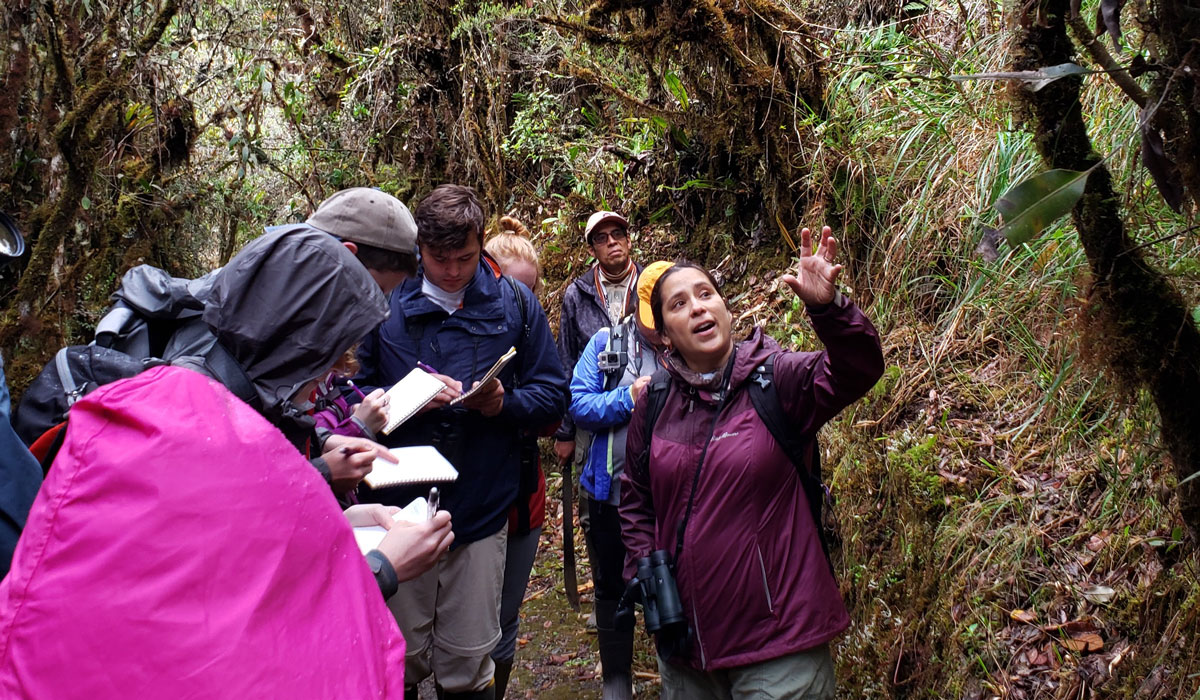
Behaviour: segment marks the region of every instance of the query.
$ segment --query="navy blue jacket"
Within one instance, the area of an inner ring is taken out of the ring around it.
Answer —
[[[3,359],[0,357],[0,579],[4,578],[10,567],[13,553],[42,480],[42,470],[37,461],[17,436],[10,423],[10,397],[3,370]]]
[[[456,546],[479,540],[501,530],[519,491],[521,430],[537,430],[556,422],[566,409],[566,380],[545,314],[532,292],[518,281],[516,288],[524,298],[525,321],[523,325],[513,286],[496,276],[494,270],[483,261],[467,288],[461,309],[450,315],[421,293],[423,273],[409,280],[391,294],[391,317],[362,341],[357,354],[361,367],[357,380],[367,387],[389,387],[409,372],[420,361],[471,387],[509,347],[517,347],[517,356],[500,375],[506,393],[500,414],[493,418],[459,407],[446,407],[415,416],[382,440],[389,446],[432,444],[460,471],[458,481],[441,489],[441,506],[452,514]],[[416,497],[428,494],[428,486],[372,490],[363,486],[359,492],[361,500],[403,506]]]

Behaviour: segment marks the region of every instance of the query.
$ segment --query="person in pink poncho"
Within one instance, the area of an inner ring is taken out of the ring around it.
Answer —
[[[355,508],[343,514],[321,476],[280,430],[291,396],[303,396],[364,327],[383,315],[378,289],[357,262],[344,263],[337,243],[322,233],[247,247],[266,261],[306,257],[306,296],[275,306],[269,324],[255,324],[254,333],[285,332],[298,341],[322,328],[328,347],[303,342],[279,343],[278,363],[252,353],[246,337],[228,331],[220,336],[257,394],[254,407],[237,398],[199,364],[158,367],[97,389],[72,407],[65,441],[31,509],[8,575],[0,585],[0,698],[403,698],[405,643],[381,596],[378,575],[363,559],[347,521],[378,521],[378,514]],[[447,513],[437,514],[446,523],[394,528],[380,547],[393,578],[412,578],[434,563],[449,541],[432,546],[403,534],[421,527],[431,532],[449,529]],[[231,313],[242,294],[261,299],[280,277],[260,274],[270,265],[230,264],[223,309]],[[402,539],[414,546],[408,557],[393,545]],[[358,318],[340,326],[328,320]]]

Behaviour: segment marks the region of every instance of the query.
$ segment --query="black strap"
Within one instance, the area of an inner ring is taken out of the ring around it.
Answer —
[[[626,324],[631,323],[631,318],[618,324],[610,329],[610,335],[605,347],[606,352],[618,351],[624,353],[623,360],[617,368],[605,371],[604,391],[610,391],[618,387],[623,377],[631,357],[630,338],[634,331]],[[640,372],[640,360],[638,369]]]
[[[697,463],[684,515],[677,527],[677,535],[673,561],[678,563],[682,551],[686,527],[689,521],[692,510],[700,476],[708,450],[712,443],[717,423],[724,408],[735,392],[731,385],[731,377],[736,357],[736,347],[728,361],[724,371],[721,386],[725,387],[723,394],[715,409],[710,427],[710,434],[703,448]]]
[[[529,333],[529,325],[525,299],[515,279],[510,275],[501,275],[509,284],[515,296],[521,320],[522,326],[519,348],[524,351],[525,343]]]
[[[520,457],[520,467],[517,499],[515,505],[517,512],[517,526],[518,534],[528,533],[531,529],[531,515],[529,507],[530,496],[538,489],[538,458],[536,437],[522,435],[518,442],[518,450]],[[510,275],[501,275],[508,283],[514,294],[521,319],[522,327],[518,347],[523,357],[526,342],[529,335],[529,325],[525,299],[515,279]],[[514,372],[513,387],[519,386],[520,374]]]
[[[217,340],[205,354],[205,364],[215,377],[219,381],[236,396],[256,410],[261,412],[262,408],[261,400],[256,390],[242,367]]]
[[[650,383],[645,389],[641,398],[647,405],[647,414],[643,429],[643,439],[644,449],[638,466],[644,474],[648,474],[649,457],[654,428],[664,408],[669,392],[671,380],[669,372],[664,368],[659,368],[652,376]]]
[[[826,559],[830,561],[830,547],[823,523],[822,510],[829,495],[821,479],[820,454],[815,435],[799,433],[790,428],[787,417],[783,409],[773,377],[774,362],[776,355],[772,354],[752,372],[748,383],[751,401],[760,419],[794,465],[807,499],[815,527]]]

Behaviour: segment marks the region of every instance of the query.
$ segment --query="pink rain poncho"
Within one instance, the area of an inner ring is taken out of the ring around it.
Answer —
[[[16,550],[11,572],[0,586],[0,698],[172,698],[402,698],[405,644],[327,484],[276,428],[214,381],[184,368],[161,367],[96,390],[72,408],[66,440],[36,500]]]

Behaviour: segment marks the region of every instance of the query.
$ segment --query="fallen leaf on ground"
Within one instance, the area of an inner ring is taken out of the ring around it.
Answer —
[[[1068,649],[1082,652],[1097,651],[1103,648],[1103,640],[1100,635],[1094,632],[1078,632],[1072,634],[1070,638],[1059,640],[1062,645]]]
[[[1115,596],[1115,590],[1111,587],[1099,585],[1094,585],[1087,588],[1083,589],[1082,593],[1086,600],[1095,604],[1108,604]]]
[[[1095,535],[1092,535],[1086,545],[1087,548],[1093,552],[1097,552],[1103,548],[1107,542],[1110,535],[1107,530]]]
[[[1036,615],[1029,611],[1021,609],[1015,609],[1010,613],[1010,617],[1014,620],[1029,624],[1033,623],[1036,619]]]

